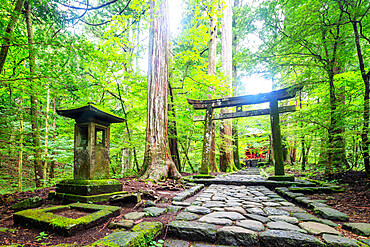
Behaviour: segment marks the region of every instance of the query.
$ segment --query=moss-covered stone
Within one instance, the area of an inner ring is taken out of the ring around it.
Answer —
[[[77,195],[73,194],[69,194],[53,192],[49,193],[49,198],[55,197],[65,202],[79,202],[88,203],[101,202],[108,201],[111,197],[117,195],[125,194],[129,193],[125,191],[121,191],[119,192],[118,192],[103,194],[88,196]]]
[[[208,179],[214,178],[216,177],[208,174],[197,174],[199,175],[194,175],[193,178],[195,179],[199,178],[203,178]]]
[[[56,185],[56,192],[61,193],[78,195],[89,196],[93,195],[104,194],[122,191],[122,184],[118,181],[114,179],[91,180],[86,180],[73,179],[67,180],[62,181]]]
[[[13,210],[17,211],[22,210],[39,207],[44,203],[44,199],[40,197],[36,196],[36,197],[29,198],[22,201],[13,205],[11,208]]]
[[[272,176],[268,177],[268,180],[277,181],[287,181],[294,182],[294,176],[277,175],[276,175],[274,176]]]
[[[18,212],[13,215],[14,223],[20,225],[26,226],[30,226],[47,230],[51,230],[66,236],[70,236],[77,231],[80,230],[89,228],[107,220],[108,219],[119,214],[120,207],[115,207],[111,206],[88,204],[77,203],[69,205],[52,207],[41,209],[31,209]],[[91,214],[75,219],[73,219],[54,214],[54,213],[71,209],[75,209],[86,212],[91,212]]]
[[[148,243],[150,242],[158,236],[161,232],[163,228],[163,224],[160,222],[143,222],[138,224],[133,227],[132,232],[138,232],[142,234],[145,239],[146,243]]]
[[[97,241],[90,245],[88,246],[111,247],[142,247],[146,246],[145,240],[140,232],[139,232],[118,231],[120,232],[115,232]]]

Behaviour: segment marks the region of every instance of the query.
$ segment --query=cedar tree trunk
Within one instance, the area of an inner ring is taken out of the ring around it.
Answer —
[[[152,20],[150,28],[149,40],[148,71],[147,100],[147,115],[146,142],[143,165],[142,169],[144,173],[141,179],[149,179],[155,181],[164,180],[168,177],[179,179],[181,176],[171,158],[168,142],[168,132],[167,128],[168,120],[168,83],[169,43],[168,13],[167,4],[167,0],[150,0],[150,15]]]

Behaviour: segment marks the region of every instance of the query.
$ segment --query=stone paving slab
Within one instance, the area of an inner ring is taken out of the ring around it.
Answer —
[[[260,181],[274,182],[255,174],[251,175],[241,172],[230,174],[212,179],[207,179],[210,185],[201,192],[189,206],[182,205],[185,209],[176,220],[169,224],[168,233],[169,237],[195,241],[206,241],[212,244],[244,246],[256,246],[279,247],[283,246],[316,247],[324,246],[330,242],[324,242],[315,236],[324,235],[329,239],[336,239],[330,236],[339,237],[334,241],[341,242],[340,233],[334,227],[340,226],[327,219],[322,219],[310,214],[305,210],[288,201],[273,191]],[[282,188],[276,190],[287,194],[291,194],[303,204],[310,205],[315,209],[319,208],[326,212],[335,213],[331,208],[319,201],[313,201],[299,193],[290,192],[287,188]],[[338,216],[345,220],[344,214]],[[302,182],[306,187],[310,184]]]

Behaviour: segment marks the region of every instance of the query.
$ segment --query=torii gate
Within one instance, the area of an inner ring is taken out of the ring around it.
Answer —
[[[279,113],[282,113],[295,111],[295,106],[278,107],[278,101],[289,99],[295,97],[296,93],[304,87],[297,85],[291,87],[267,93],[263,93],[255,95],[248,95],[209,100],[197,100],[187,99],[188,103],[192,105],[195,110],[206,109],[206,116],[197,116],[193,118],[193,121],[205,121],[205,128],[204,135],[201,171],[208,171],[208,166],[211,161],[211,144],[212,120],[216,120],[265,115],[270,114],[272,135],[273,149],[275,164],[275,175],[280,176],[284,176],[284,166],[280,126]],[[248,105],[264,103],[265,102],[270,102],[270,108],[266,109],[246,111],[241,110],[243,105]],[[236,106],[236,112],[219,114],[213,116],[213,109],[218,108],[232,107]]]

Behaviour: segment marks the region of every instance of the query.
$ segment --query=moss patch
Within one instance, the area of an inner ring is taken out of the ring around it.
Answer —
[[[103,194],[88,196],[86,196],[71,194],[60,193],[52,192],[49,193],[49,198],[53,198],[54,197],[67,202],[81,202],[85,203],[102,202],[108,201],[112,196],[125,194],[129,193],[125,191],[121,191],[119,192],[118,192]]]
[[[150,242],[158,236],[161,232],[163,228],[163,224],[160,222],[143,222],[139,224],[138,224],[133,227],[132,232],[140,232],[143,236],[145,238],[145,242],[148,243]]]
[[[209,179],[214,178],[216,177],[208,174],[197,174],[199,175],[194,175],[193,178],[195,179],[202,178]]]
[[[276,176],[272,176],[268,177],[268,180],[277,181],[288,181],[293,182],[294,180],[294,176],[288,176],[278,175],[274,175]]]
[[[32,209],[26,210],[13,214],[14,223],[20,225],[26,226],[30,226],[40,228],[47,230],[52,230],[62,235],[70,236],[78,230],[86,229],[96,225],[103,222],[112,217],[118,215],[120,211],[120,207],[115,207],[111,206],[88,204],[78,203],[74,203],[69,205],[52,207],[41,209]],[[91,214],[81,217],[77,219],[73,219],[53,214],[56,212],[64,210],[71,209],[71,208],[76,209],[87,212],[91,212]]]

